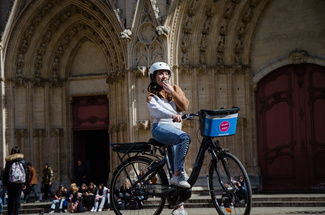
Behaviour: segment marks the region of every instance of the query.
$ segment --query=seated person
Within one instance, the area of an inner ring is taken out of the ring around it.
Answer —
[[[243,176],[239,176],[239,181],[235,184],[238,189],[237,193],[236,193],[238,198],[241,200],[242,200],[246,201],[245,197],[246,198],[247,191],[246,190],[246,186]]]
[[[88,197],[87,196],[88,200],[89,209],[93,207],[95,203],[95,198],[97,193],[97,189],[96,185],[92,182],[91,181],[88,185],[88,193],[87,191]]]
[[[224,207],[225,203],[229,203],[227,205],[227,207],[231,207],[231,209],[234,205],[235,199],[234,193],[235,189],[232,187],[230,182],[229,182],[225,184],[226,189],[230,192],[223,192],[222,195],[221,203],[221,207]],[[228,200],[227,202],[225,201]]]
[[[124,182],[119,191],[119,198],[118,203],[121,208],[122,209],[123,209],[130,206],[131,201],[130,196],[131,198],[131,184],[129,180],[130,179],[125,179]]]
[[[54,213],[55,211],[56,206],[59,205],[59,211],[62,212],[64,204],[67,194],[67,189],[62,185],[61,184],[56,192],[55,197],[55,198],[52,202],[51,209],[50,213]]]
[[[88,186],[84,183],[83,183],[80,188],[78,192],[79,192],[81,196],[81,200],[83,204],[84,207],[88,209],[86,210],[90,210],[90,209],[93,205],[90,204],[90,197],[88,193]]]
[[[105,203],[108,191],[108,188],[103,185],[105,184],[102,184],[98,185],[97,193],[96,193],[94,206],[91,211],[91,212],[102,211],[103,208]]]

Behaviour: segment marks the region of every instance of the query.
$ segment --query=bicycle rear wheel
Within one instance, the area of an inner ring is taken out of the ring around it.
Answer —
[[[158,189],[162,186],[168,186],[168,180],[166,175],[163,169],[158,169],[155,175],[150,175],[150,179],[147,178],[136,184],[142,172],[145,173],[150,169],[153,162],[153,160],[147,157],[140,156],[138,157],[132,157],[128,159],[120,165],[114,173],[111,183],[111,204],[115,214],[121,215],[146,214],[150,214],[159,215],[164,207],[166,198],[155,194],[155,188]],[[122,192],[121,188],[126,180],[130,182],[132,186],[127,192]]]
[[[228,214],[239,215],[249,215],[251,210],[252,204],[252,195],[251,186],[248,175],[244,167],[241,163],[235,156],[231,154],[226,152],[226,153],[217,154],[218,160],[217,162],[212,161],[209,170],[209,189],[212,201],[217,211],[220,215]]]

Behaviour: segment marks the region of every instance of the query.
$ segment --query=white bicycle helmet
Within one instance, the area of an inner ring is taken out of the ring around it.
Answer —
[[[171,70],[168,64],[164,62],[157,62],[153,64],[152,64],[149,69],[149,75],[153,75],[155,71],[162,70],[169,70],[167,71],[171,72]]]

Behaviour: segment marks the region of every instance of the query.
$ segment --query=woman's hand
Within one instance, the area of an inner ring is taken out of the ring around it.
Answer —
[[[181,115],[173,114],[172,117],[173,121],[176,122],[182,122],[183,120],[182,121],[182,116]]]
[[[170,93],[174,92],[174,90],[172,86],[168,83],[169,82],[165,80],[164,82],[163,80],[163,85],[162,86],[164,90],[168,93]]]

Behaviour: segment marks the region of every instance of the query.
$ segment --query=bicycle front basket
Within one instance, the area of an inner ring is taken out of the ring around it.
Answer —
[[[221,136],[225,136],[234,135],[236,132],[237,121],[239,108],[238,107],[234,107],[230,109],[211,110],[207,110],[201,109],[199,113],[200,121],[201,136],[216,137]]]

